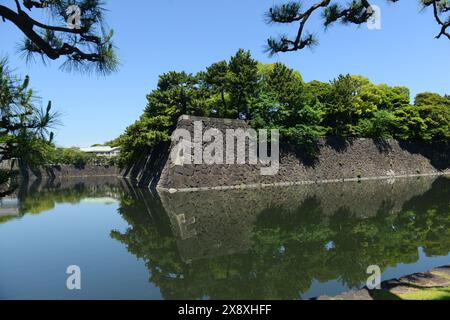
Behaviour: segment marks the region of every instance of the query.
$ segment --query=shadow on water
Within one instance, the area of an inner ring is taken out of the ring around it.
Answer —
[[[330,184],[277,188],[156,194],[144,189],[133,188],[126,180],[114,179],[95,180],[41,181],[21,189],[18,195],[18,215],[43,212],[60,202],[76,202],[89,197],[111,197],[119,201],[119,213],[129,225],[125,231],[111,230],[111,237],[126,246],[128,251],[144,261],[149,273],[149,281],[159,288],[164,299],[300,299],[316,282],[338,281],[348,288],[358,288],[367,278],[366,270],[369,265],[379,265],[383,271],[401,264],[420,263],[419,248],[428,256],[448,256],[450,249],[450,179],[442,177],[436,179],[430,178],[372,181],[357,183]]]

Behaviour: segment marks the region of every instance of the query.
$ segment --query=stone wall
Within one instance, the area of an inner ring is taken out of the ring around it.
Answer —
[[[169,148],[169,144],[162,144],[157,147],[149,154],[142,154],[140,158],[134,163],[128,167],[124,169],[122,173],[125,178],[129,179],[131,183],[135,186],[143,187],[147,188],[156,189],[157,186],[160,180],[162,171],[168,162]]]
[[[280,167],[278,173],[272,176],[261,175],[261,164],[221,165],[194,164],[190,165],[175,165],[168,156],[174,145],[168,146],[161,146],[160,150],[150,155],[143,155],[141,161],[127,171],[126,176],[132,179],[136,185],[152,187],[156,187],[160,190],[185,191],[193,191],[207,189],[239,188],[244,186],[290,185],[311,183],[364,180],[413,176],[439,175],[450,173],[450,159],[448,150],[435,150],[429,146],[411,143],[403,143],[393,140],[381,142],[370,139],[354,139],[345,141],[335,138],[330,138],[320,142],[317,156],[313,159],[306,157],[300,152],[288,146],[282,146],[280,153]],[[194,121],[202,121],[203,132],[211,128],[219,129],[225,136],[226,129],[246,129],[250,128],[246,121],[239,120],[221,119],[181,116],[178,122],[177,128],[188,130],[194,137]]]
[[[44,168],[32,169],[28,167],[21,166],[20,170],[21,176],[24,180],[31,179],[54,179],[78,177],[108,177],[110,176],[117,177],[121,175],[121,172],[119,168],[115,166],[106,166],[86,165],[82,167],[78,167],[73,165],[60,165],[56,166],[46,167]]]

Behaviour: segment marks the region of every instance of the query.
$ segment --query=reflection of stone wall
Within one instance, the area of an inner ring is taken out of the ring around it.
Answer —
[[[297,212],[304,202],[309,199],[313,199],[317,202],[324,219],[334,214],[340,209],[347,209],[356,217],[362,219],[375,216],[380,210],[394,214],[401,211],[403,204],[415,196],[421,195],[431,187],[435,178],[421,178],[339,183],[319,184],[285,187],[271,187],[260,189],[245,189],[215,190],[196,192],[180,192],[176,193],[160,192],[161,201],[169,216],[174,234],[176,235],[181,256],[186,261],[193,260],[210,256],[225,255],[232,253],[246,251],[251,245],[251,233],[258,216],[261,212],[269,210],[270,214],[291,213]]]
[[[3,162],[0,158],[0,170],[10,170],[11,168],[15,170],[17,170],[17,161],[14,161],[10,159],[6,160],[3,160]]]
[[[17,197],[13,196],[8,196],[0,198],[0,218],[4,217],[15,216],[19,215],[19,203]]]
[[[242,185],[285,185],[312,182],[336,181],[424,175],[435,175],[445,173],[450,173],[450,159],[447,152],[438,152],[425,146],[402,143],[391,141],[387,143],[377,142],[371,139],[355,139],[349,142],[343,142],[336,139],[329,139],[320,143],[319,154],[315,161],[302,159],[300,155],[294,151],[285,149],[281,150],[280,167],[278,174],[271,176],[262,176],[260,170],[260,165],[191,165],[177,166],[167,160],[167,149],[161,151],[157,161],[153,159],[155,155],[141,158],[142,165],[136,165],[134,177],[139,185],[156,186],[161,190],[174,189],[182,190],[227,187],[236,187]],[[237,120],[205,118],[182,116],[178,123],[178,128],[188,129],[193,137],[194,121],[202,120],[204,132],[211,128],[217,128],[224,134],[226,129],[250,128],[245,121]]]

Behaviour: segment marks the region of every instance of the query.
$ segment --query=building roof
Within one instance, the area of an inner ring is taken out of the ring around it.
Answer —
[[[101,146],[94,146],[96,147],[92,147],[80,148],[81,151],[88,153],[103,153],[112,152],[120,149],[119,147]]]

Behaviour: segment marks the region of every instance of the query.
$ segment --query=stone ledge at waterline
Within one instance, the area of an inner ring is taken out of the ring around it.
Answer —
[[[450,150],[438,150],[430,146],[414,143],[399,142],[392,140],[382,142],[371,139],[353,139],[345,141],[337,138],[328,138],[320,141],[318,155],[314,160],[306,159],[291,146],[281,145],[280,150],[280,164],[278,173],[272,176],[261,175],[261,165],[252,165],[248,164],[240,165],[209,165],[205,164],[197,165],[175,165],[170,159],[169,155],[175,143],[170,146],[161,146],[148,155],[144,155],[132,166],[125,170],[125,177],[130,178],[136,185],[172,191],[196,191],[206,189],[224,189],[273,185],[289,185],[313,183],[343,181],[351,181],[403,177],[434,175],[450,174]],[[226,129],[246,129],[250,128],[247,121],[186,116],[181,116],[176,128],[188,130],[194,138],[194,121],[201,121],[203,132],[212,128],[218,129],[225,138]],[[226,139],[224,139],[224,150],[226,150]]]

